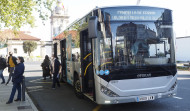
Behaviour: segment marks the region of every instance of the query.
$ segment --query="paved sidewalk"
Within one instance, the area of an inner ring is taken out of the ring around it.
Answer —
[[[0,106],[0,111],[38,111],[36,107],[33,103],[32,101],[26,92],[25,93],[25,101],[22,101],[18,102],[12,101],[14,102],[10,104],[6,104],[6,103],[8,100],[9,99],[13,84],[12,86],[12,82],[11,81],[8,85],[2,84],[0,84]],[[6,81],[8,77],[7,69],[6,71],[5,69],[3,74],[5,78]],[[15,95],[15,100],[17,96],[17,92]],[[2,82],[1,78],[0,80],[0,83]]]

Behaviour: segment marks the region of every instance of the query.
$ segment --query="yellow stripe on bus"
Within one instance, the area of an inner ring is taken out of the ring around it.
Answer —
[[[89,56],[93,53],[90,53],[84,57],[84,60]]]
[[[86,74],[86,72],[88,68],[92,63],[91,61],[87,66],[84,73],[84,77]]]
[[[104,66],[103,65],[112,63],[114,62],[105,62],[107,63],[104,63],[100,66]]]
[[[104,54],[107,53],[111,53],[113,51],[108,51],[104,52]]]

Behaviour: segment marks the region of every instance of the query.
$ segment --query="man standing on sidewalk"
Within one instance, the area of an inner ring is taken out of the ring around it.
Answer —
[[[4,84],[5,82],[4,75],[3,77],[3,72],[6,67],[6,60],[2,57],[4,56],[0,55],[0,78],[2,78],[2,80],[1,84]]]
[[[12,56],[12,52],[9,52],[8,63],[7,61],[8,65],[9,77],[7,81],[6,86],[8,84],[12,77],[14,72],[15,66],[17,64],[16,59],[17,61],[16,57]]]
[[[58,59],[58,58],[53,55],[52,56],[52,68],[53,80],[52,89],[55,89],[55,86],[57,82],[57,86],[60,87],[60,85],[59,80],[58,80],[61,69],[61,65]]]

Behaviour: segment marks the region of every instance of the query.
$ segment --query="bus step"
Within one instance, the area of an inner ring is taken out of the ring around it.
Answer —
[[[92,100],[93,100],[93,93],[84,93],[85,96]]]

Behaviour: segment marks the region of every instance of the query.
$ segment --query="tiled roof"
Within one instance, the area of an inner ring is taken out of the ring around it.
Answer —
[[[37,41],[41,40],[41,39],[34,37],[30,35],[26,34],[22,32],[19,32],[18,35],[18,37],[15,37],[11,40],[32,40]]]
[[[27,34],[27,33],[31,33],[27,31],[28,32],[24,31],[18,31],[16,36],[12,30],[5,30],[1,32],[0,31],[1,35],[0,33],[0,38],[7,38],[13,40],[28,40],[39,41],[42,39],[38,38],[37,38]]]
[[[60,40],[67,37],[65,32],[63,32],[61,33],[52,39],[55,40]],[[73,30],[72,30],[70,31],[69,31],[67,35],[71,34],[72,38],[75,39],[73,38],[77,36],[77,31]]]

